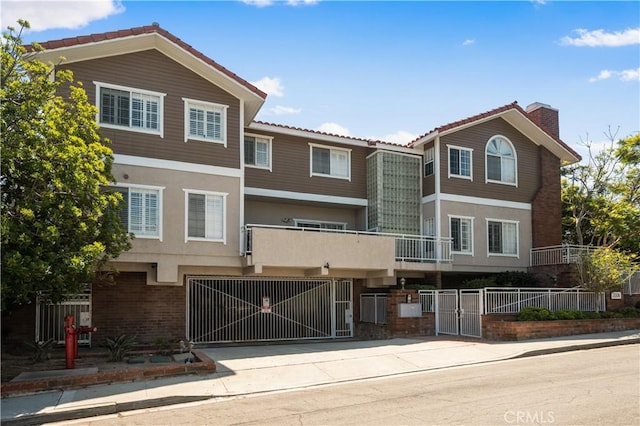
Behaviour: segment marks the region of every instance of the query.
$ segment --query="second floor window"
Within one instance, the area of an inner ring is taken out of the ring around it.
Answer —
[[[465,148],[449,146],[449,177],[458,177],[472,179],[472,150]]]
[[[227,106],[219,104],[201,101],[197,101],[184,98],[185,106],[185,143],[188,139],[222,143],[226,145],[227,123]]]
[[[307,220],[295,219],[294,222],[296,227],[315,229],[322,230],[346,230],[346,223],[338,222],[331,222],[319,221]]]
[[[245,135],[244,141],[245,145],[245,165],[271,169],[271,138],[251,135]]]
[[[311,150],[311,176],[325,176],[346,179],[350,180],[350,150],[337,148],[314,145],[310,144]]]
[[[126,228],[128,232],[133,233],[138,238],[161,238],[161,202],[162,188],[141,187],[131,186],[118,186],[113,189],[119,192],[123,195],[124,202],[121,206],[120,215],[121,224]]]
[[[186,240],[203,240],[225,242],[226,232],[225,228],[226,216],[225,206],[227,194],[221,193],[205,192],[185,190],[186,198],[186,213],[187,219]]]
[[[154,92],[95,82],[98,89],[98,122],[102,127],[123,128],[131,130],[162,135],[162,115],[164,94]]]

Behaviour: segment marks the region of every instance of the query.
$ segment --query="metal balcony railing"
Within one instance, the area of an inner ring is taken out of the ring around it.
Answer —
[[[449,263],[452,261],[451,242],[450,238],[440,238],[429,236],[411,235],[347,230],[325,229],[298,227],[292,227],[271,225],[249,224],[242,228],[243,238],[243,246],[242,250],[244,255],[250,255],[252,252],[252,228],[266,228],[286,230],[294,232],[316,232],[340,234],[363,235],[368,235],[384,237],[391,237],[395,238],[395,247],[396,261],[414,262]]]
[[[530,266],[555,265],[577,263],[580,257],[594,250],[594,246],[574,245],[563,245],[533,248],[530,252]]]

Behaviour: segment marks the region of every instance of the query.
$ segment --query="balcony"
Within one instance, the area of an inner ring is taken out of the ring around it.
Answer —
[[[557,265],[577,263],[580,257],[591,252],[594,248],[593,246],[573,245],[563,245],[534,248],[530,250],[530,266]]]
[[[268,267],[304,269],[308,275],[326,275],[329,268],[353,271],[365,271],[365,276],[393,276],[394,269],[398,269],[398,261],[403,265],[427,263],[436,264],[451,262],[450,240],[424,236],[380,233],[345,230],[318,229],[262,225],[248,225],[243,228],[243,253],[247,259],[247,265],[259,268]]]

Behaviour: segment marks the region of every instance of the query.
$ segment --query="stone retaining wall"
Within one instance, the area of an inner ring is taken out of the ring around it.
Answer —
[[[484,339],[502,341],[512,341],[575,335],[640,329],[640,318],[589,319],[575,320],[524,321],[514,321],[514,316],[500,320],[498,315],[488,315],[483,317],[482,333]]]

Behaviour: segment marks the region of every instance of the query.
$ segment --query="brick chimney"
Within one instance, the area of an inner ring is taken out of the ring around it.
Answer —
[[[526,112],[529,118],[540,127],[544,129],[551,134],[559,138],[559,111],[546,104],[535,102],[526,107]]]

